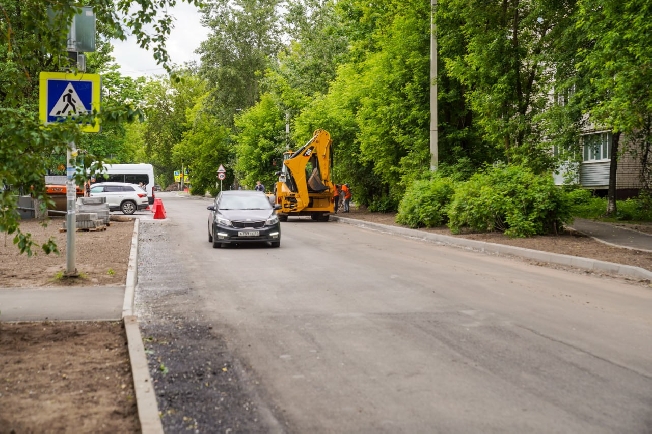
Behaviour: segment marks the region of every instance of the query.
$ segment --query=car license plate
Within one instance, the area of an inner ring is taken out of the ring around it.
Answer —
[[[238,234],[239,237],[255,237],[259,236],[259,231],[239,231]]]

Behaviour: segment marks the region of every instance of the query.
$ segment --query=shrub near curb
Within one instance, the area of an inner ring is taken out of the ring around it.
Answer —
[[[458,186],[448,211],[450,230],[457,235],[465,227],[478,232],[504,231],[506,235],[513,237],[524,237],[549,234],[561,229],[564,223],[571,220],[570,205],[563,191],[556,187],[551,176],[536,175],[526,168],[519,166],[495,166],[487,169],[472,176],[470,180]]]
[[[448,222],[447,207],[451,200],[454,193],[454,182],[448,178],[440,178],[436,177],[430,180],[415,181],[407,190],[400,203],[396,219],[397,223],[403,224],[413,228],[440,226]]]

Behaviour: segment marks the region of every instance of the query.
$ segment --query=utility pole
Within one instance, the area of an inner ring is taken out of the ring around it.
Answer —
[[[431,0],[431,24],[430,47],[430,136],[430,171],[437,171],[439,161],[438,154],[438,94],[437,81],[438,77],[437,60],[437,45],[436,32],[435,15],[438,3],[437,0]]]
[[[69,143],[67,154],[67,171],[66,190],[67,206],[66,225],[67,231],[66,244],[66,271],[65,275],[69,277],[77,277],[76,260],[76,247],[75,243],[76,223],[76,186],[74,178],[75,172],[75,166],[72,166],[71,161],[77,154],[76,146],[74,141]]]

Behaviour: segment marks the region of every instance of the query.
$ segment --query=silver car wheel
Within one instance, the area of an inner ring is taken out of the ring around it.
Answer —
[[[124,201],[121,205],[121,211],[126,215],[130,215],[134,214],[137,208],[135,203],[131,201]]]

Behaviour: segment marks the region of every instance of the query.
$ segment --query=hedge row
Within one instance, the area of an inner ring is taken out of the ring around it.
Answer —
[[[447,224],[452,232],[456,234],[466,230],[476,232],[487,232],[500,231],[511,237],[525,237],[555,233],[561,229],[564,224],[572,220],[572,206],[571,197],[554,184],[552,177],[537,175],[525,167],[504,165],[490,167],[473,175],[467,182],[456,182],[449,178],[435,175],[431,180],[416,181],[406,192],[399,206],[396,222],[413,227],[431,227]]]

